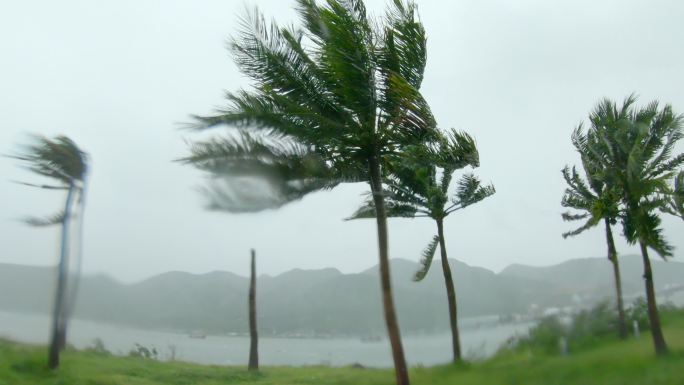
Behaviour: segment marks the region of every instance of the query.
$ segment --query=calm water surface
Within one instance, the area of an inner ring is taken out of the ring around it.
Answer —
[[[203,364],[242,365],[247,363],[249,342],[248,337],[208,336],[204,339],[191,338],[186,334],[138,329],[126,326],[119,326],[80,320],[71,320],[68,341],[77,348],[92,346],[95,339],[100,338],[108,350],[116,354],[124,355],[132,349],[136,343],[149,348],[156,347],[160,359],[167,360],[175,349],[175,359]],[[388,367],[392,365],[389,343],[386,339],[376,342],[363,342],[359,339],[303,339],[262,337],[259,341],[260,363],[264,365],[283,365],[287,366],[324,365],[340,366],[358,363],[373,367]],[[463,327],[461,338],[463,352],[471,358],[482,358],[490,355],[509,337],[527,332],[532,322],[498,325],[493,316],[474,319],[465,319],[461,321]],[[434,365],[448,362],[451,356],[450,333],[428,335],[403,335],[404,348],[410,365]],[[0,312],[0,336],[27,343],[47,344],[50,318],[43,315],[34,315]]]

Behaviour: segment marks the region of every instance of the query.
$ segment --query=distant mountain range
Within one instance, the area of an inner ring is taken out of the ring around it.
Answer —
[[[76,312],[77,318],[148,328],[183,331],[200,330],[209,333],[243,333],[247,331],[247,299],[248,279],[229,272],[215,272],[199,275],[181,272],[169,272],[132,284],[122,284],[104,275],[84,276],[81,280]],[[297,269],[275,276],[262,275],[258,278],[257,287],[259,327],[264,334],[341,335],[372,335],[384,332],[377,266],[357,274],[343,274],[336,269],[308,270]],[[498,274],[486,269],[451,260],[459,304],[460,317],[491,315],[526,314],[534,304],[537,309],[581,303],[588,304],[613,296],[611,265],[605,258],[574,259],[548,268],[513,264]],[[436,263],[424,281],[415,283],[411,279],[419,264],[407,260],[393,259],[391,264],[395,294],[401,327],[407,333],[448,331],[446,299],[441,268]],[[51,307],[55,268],[0,264],[0,310],[35,313],[48,313]],[[684,263],[653,260],[655,281],[658,288],[684,284]],[[640,294],[643,289],[640,257],[627,256],[621,258],[624,293],[628,296]]]

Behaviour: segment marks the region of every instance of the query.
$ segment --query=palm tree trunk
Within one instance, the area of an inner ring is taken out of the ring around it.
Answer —
[[[60,257],[58,265],[57,288],[56,286],[51,332],[51,338],[48,350],[48,365],[50,369],[56,369],[59,365],[59,358],[61,338],[65,335],[66,326],[63,320],[64,311],[63,307],[64,305],[67,276],[66,268],[68,256],[69,225],[71,206],[74,194],[75,187],[72,183],[69,187],[64,210],[64,215],[62,221],[62,227]]]
[[[611,228],[610,223],[608,219],[604,219],[605,223],[608,248],[608,258],[612,264],[613,268],[616,294],[616,300],[618,315],[618,328],[619,336],[622,340],[627,338],[627,330],[622,293],[620,268]]]
[[[251,251],[251,269],[249,295],[249,316],[250,338],[250,348],[248,370],[253,371],[258,370],[258,337],[257,330],[256,307],[256,279],[255,256],[255,252],[253,248]]]
[[[450,325],[452,336],[452,340],[453,360],[455,364],[462,360],[461,351],[459,330],[458,328],[457,307],[457,303],[454,284],[447,256],[443,228],[443,219],[436,220],[438,229],[438,236],[440,245],[441,259],[447,294],[450,321]]]
[[[379,251],[379,266],[384,314],[390,342],[395,370],[396,381],[397,385],[409,385],[409,378],[394,304],[391,284],[391,280],[388,251],[388,242],[387,219],[382,184],[380,165],[376,156],[369,158],[370,183],[376,214],[377,227]]]
[[[644,265],[644,275],[648,312],[650,328],[655,349],[657,355],[663,355],[667,354],[668,350],[661,327],[657,306],[655,293],[651,266],[646,245],[642,242],[640,242],[640,246]]]
[[[66,346],[67,334],[67,325],[73,314],[77,297],[82,269],[83,253],[83,235],[87,185],[87,180],[85,172],[82,177],[81,186],[79,190],[77,209],[76,240],[75,242],[77,249],[74,254],[76,258],[75,263],[75,270],[69,282],[71,287],[66,294],[67,299],[64,305],[64,314],[62,318],[63,327],[61,327],[60,340],[60,350],[64,350]]]

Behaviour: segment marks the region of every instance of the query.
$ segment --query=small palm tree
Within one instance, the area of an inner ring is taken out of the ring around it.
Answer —
[[[29,186],[54,190],[66,190],[67,194],[63,210],[53,215],[42,218],[28,218],[24,221],[33,226],[47,226],[60,224],[62,229],[57,281],[57,285],[52,319],[51,334],[48,356],[48,366],[53,369],[59,366],[59,354],[65,345],[68,317],[73,308],[75,293],[68,295],[68,282],[67,271],[69,263],[69,232],[73,206],[75,199],[79,200],[79,217],[82,224],[86,174],[88,166],[87,155],[72,140],[65,136],[59,136],[53,139],[42,137],[35,137],[32,144],[23,147],[19,153],[10,157],[22,161],[26,168],[39,175],[52,179],[56,184],[45,184],[21,183]],[[80,267],[81,246],[78,251]]]
[[[409,384],[409,379],[395,311],[390,279],[387,225],[382,183],[389,161],[399,156],[405,147],[428,140],[435,134],[435,123],[429,108],[419,91],[426,62],[426,37],[412,1],[393,0],[384,18],[372,21],[362,0],[330,0],[321,6],[314,0],[297,0],[297,11],[304,28],[269,26],[257,12],[244,21],[242,31],[230,46],[240,70],[254,82],[251,89],[226,94],[230,105],[213,116],[196,117],[196,128],[205,129],[223,124],[260,134],[259,143],[271,143],[264,158],[257,152],[264,148],[255,144],[254,151],[247,154],[239,150],[250,146],[221,146],[221,140],[203,143],[200,148],[213,148],[212,156],[199,160],[196,153],[183,160],[216,171],[223,169],[230,180],[235,178],[267,180],[267,187],[275,187],[275,198],[252,202],[251,211],[257,210],[262,203],[277,207],[308,192],[349,181],[364,181],[370,184],[377,213],[377,228],[383,305],[398,385]],[[247,195],[232,187],[232,194],[219,194],[218,201],[236,202],[234,198]],[[310,162],[323,166],[308,176]],[[283,175],[264,171],[282,169],[295,172]],[[223,159],[228,159],[228,168],[222,165]],[[305,166],[301,168],[289,168],[292,164]],[[242,156],[244,163],[232,161]],[[253,175],[244,168],[256,170]]]
[[[405,217],[409,218],[428,217],[435,221],[437,228],[437,234],[423,252],[420,269],[414,276],[414,281],[420,281],[427,275],[438,244],[441,252],[441,261],[447,294],[452,340],[453,361],[458,362],[462,360],[457,312],[457,303],[452,274],[447,255],[444,233],[444,219],[454,212],[465,208],[494,194],[496,189],[491,185],[483,186],[478,178],[471,174],[464,174],[457,184],[456,193],[449,199],[449,189],[454,172],[467,166],[479,167],[479,155],[473,139],[468,134],[451,131],[449,135],[436,142],[434,146],[413,151],[414,158],[405,158],[393,164],[392,171],[386,182],[387,215],[391,217]],[[348,219],[373,218],[376,214],[373,200],[369,200]]]
[[[563,234],[564,238],[577,235],[603,222],[605,229],[608,254],[608,260],[612,263],[616,298],[616,304],[618,315],[618,332],[621,339],[627,338],[627,331],[622,293],[620,267],[611,226],[616,224],[620,214],[620,192],[613,186],[606,185],[596,174],[600,171],[593,168],[598,163],[592,160],[593,153],[587,147],[587,139],[580,125],[574,132],[572,136],[573,144],[581,156],[586,181],[580,176],[575,167],[571,169],[567,166],[562,170],[562,174],[568,186],[562,199],[561,205],[576,211],[563,213],[562,218],[567,221],[576,221],[581,220],[585,221],[581,227]]]
[[[587,133],[587,147],[592,153],[593,168],[597,170],[597,178],[610,186],[615,186],[620,193],[621,203],[624,209],[621,218],[624,235],[630,244],[639,244],[644,266],[644,277],[650,327],[656,354],[665,355],[668,350],[662,331],[657,306],[652,271],[648,249],[655,250],[664,260],[671,256],[673,249],[663,236],[658,211],[663,211],[672,201],[673,192],[670,185],[678,167],[684,164],[684,154],[672,155],[675,145],[683,137],[682,128],[684,116],[675,114],[669,104],[662,108],[655,101],[642,108],[633,107],[637,99],[632,95],[627,98],[621,107],[607,99],[600,102],[591,115],[591,127]]]

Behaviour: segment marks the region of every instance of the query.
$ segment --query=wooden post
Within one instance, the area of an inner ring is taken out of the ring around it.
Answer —
[[[256,279],[255,256],[255,250],[251,249],[251,270],[249,294],[249,316],[250,338],[250,348],[248,370],[253,371],[258,371],[258,341],[256,307]]]

